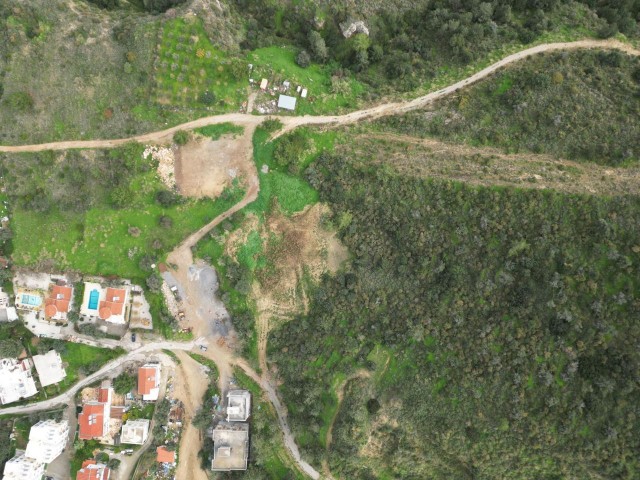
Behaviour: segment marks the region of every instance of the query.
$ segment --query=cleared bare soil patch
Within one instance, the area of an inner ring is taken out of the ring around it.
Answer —
[[[226,135],[216,141],[206,138],[198,137],[177,149],[175,164],[175,177],[178,190],[182,195],[192,197],[218,197],[224,189],[232,183],[235,178],[247,176],[247,159],[245,142],[230,135]]]

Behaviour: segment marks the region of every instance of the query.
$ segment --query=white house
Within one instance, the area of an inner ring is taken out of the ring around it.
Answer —
[[[0,359],[0,404],[8,404],[19,400],[23,398],[27,398],[36,394],[37,390],[31,371],[31,365],[28,359],[21,361],[10,358]]]
[[[17,453],[14,457],[5,463],[3,480],[41,480],[44,473],[45,467],[43,463],[31,458],[25,456],[24,453]]]
[[[43,387],[57,383],[63,380],[66,376],[66,372],[63,366],[60,354],[54,350],[50,350],[46,354],[33,356],[33,360],[35,368],[39,376],[40,382]]]
[[[139,419],[137,420],[128,420],[122,427],[120,440],[122,444],[131,444],[140,445],[144,444],[148,437],[150,422],[148,419]]]
[[[29,440],[26,448],[25,455],[38,461],[46,464],[50,463],[61,454],[66,446],[69,435],[69,427],[67,421],[63,421],[59,423],[52,420],[39,421],[39,422],[32,426],[29,435]]]

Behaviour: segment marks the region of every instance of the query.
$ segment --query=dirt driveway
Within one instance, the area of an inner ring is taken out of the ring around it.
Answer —
[[[176,375],[174,396],[183,402],[185,411],[183,422],[183,430],[178,457],[179,462],[175,478],[194,480],[208,480],[207,474],[200,468],[201,463],[198,453],[202,447],[203,440],[200,430],[193,426],[192,419],[199,407],[208,385],[209,380],[199,364],[184,352],[175,352],[182,363],[177,366],[178,375]]]

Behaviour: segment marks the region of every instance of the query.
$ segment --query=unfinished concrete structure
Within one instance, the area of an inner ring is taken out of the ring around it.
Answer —
[[[249,425],[246,423],[239,423],[221,422],[214,428],[212,437],[214,442],[214,457],[211,464],[212,471],[223,471],[246,470],[249,450]]]
[[[243,390],[230,390],[227,395],[228,402],[227,403],[227,422],[243,422],[247,420],[250,414],[251,401],[250,392]]]

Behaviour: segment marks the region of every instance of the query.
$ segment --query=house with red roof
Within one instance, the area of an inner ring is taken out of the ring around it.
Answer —
[[[142,396],[144,401],[155,401],[158,399],[161,379],[161,367],[159,363],[148,363],[138,369],[138,394]]]
[[[100,319],[111,323],[124,324],[127,322],[127,308],[129,301],[129,294],[130,286],[126,285],[118,288],[109,287],[103,288],[100,284],[92,282],[85,282],[85,288],[83,301],[80,310],[81,315]]]
[[[109,480],[110,476],[110,470],[105,464],[98,463],[94,460],[85,460],[82,465],[82,468],[78,471],[76,476],[76,480]]]
[[[106,435],[109,431],[110,409],[110,404],[92,401],[84,404],[82,412],[78,415],[79,439],[85,440],[96,439],[100,439]]]
[[[45,300],[45,305],[44,309],[45,319],[49,321],[66,321],[68,312],[73,298],[73,289],[71,286],[54,284],[50,290],[48,296]]]
[[[177,464],[176,463],[176,452],[168,449],[164,446],[158,446],[157,449],[157,462],[161,463],[165,463],[173,465]]]

